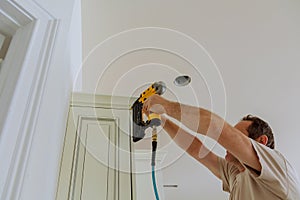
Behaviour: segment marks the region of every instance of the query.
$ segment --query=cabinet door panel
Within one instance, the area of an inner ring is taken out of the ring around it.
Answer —
[[[75,182],[75,199],[86,199],[90,200],[97,199],[116,199],[115,194],[115,190],[117,189],[116,180],[117,173],[116,164],[116,158],[117,146],[115,145],[116,141],[116,135],[117,131],[115,122],[111,119],[84,119],[79,133],[79,155],[77,161],[77,166]]]
[[[58,191],[57,195],[57,199],[74,199],[91,200],[95,199],[104,200],[130,200],[134,199],[133,188],[132,162],[130,132],[130,113],[129,109],[123,109],[82,107],[78,106],[70,109],[68,124],[66,133],[64,151],[62,161]]]

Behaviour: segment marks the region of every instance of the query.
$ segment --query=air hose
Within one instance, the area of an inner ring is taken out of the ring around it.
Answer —
[[[151,162],[152,172],[152,179],[153,189],[155,194],[156,200],[159,200],[159,197],[156,183],[155,172],[155,161],[157,145],[157,130],[156,126],[153,126],[152,129],[152,158]]]

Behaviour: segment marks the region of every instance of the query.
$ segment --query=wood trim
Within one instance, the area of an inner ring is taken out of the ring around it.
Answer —
[[[115,96],[101,95],[97,94],[79,93],[73,93],[71,99],[70,105],[72,106],[87,107],[93,107],[98,108],[96,107],[108,108],[121,109],[125,109],[129,110],[131,107],[133,103],[137,98],[131,97]]]
[[[19,199],[27,165],[35,129],[39,114],[41,101],[43,94],[54,47],[58,28],[60,23],[59,20],[50,15],[42,8],[33,1],[27,0],[25,1],[1,1],[1,5],[6,15],[7,19],[11,20],[11,28],[9,33],[13,35],[12,41],[2,66],[0,77],[0,104],[1,108],[6,108],[1,111],[0,118],[1,143],[0,144],[0,159],[6,162],[2,162],[1,166],[0,199]],[[16,110],[17,107],[19,112],[11,112],[11,110]]]

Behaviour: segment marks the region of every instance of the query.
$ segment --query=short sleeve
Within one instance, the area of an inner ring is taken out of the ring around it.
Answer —
[[[236,178],[236,176],[239,172],[237,168],[232,164],[228,163],[224,158],[219,157],[218,160],[219,165],[219,169],[220,177],[222,181],[223,190],[227,192],[231,192],[233,186]]]
[[[278,195],[281,196],[285,196],[287,193],[287,187],[286,189],[287,181],[287,172],[286,161],[284,157],[277,151],[270,148],[251,139],[250,139],[253,147],[256,152],[262,168],[260,174],[258,175],[250,168],[246,166],[246,167],[250,172],[251,176],[256,179],[268,189],[278,191]]]

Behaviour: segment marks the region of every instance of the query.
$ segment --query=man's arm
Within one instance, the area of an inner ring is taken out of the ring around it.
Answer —
[[[181,104],[177,102],[173,102],[165,99],[158,95],[153,95],[145,101],[143,108],[145,112],[151,111],[160,114],[165,113],[170,116],[180,121],[186,126],[192,130],[201,134],[206,135],[217,141],[228,151],[237,158],[243,163],[251,167],[256,170],[261,171],[261,165],[254,149],[249,138],[242,133],[237,129],[228,124],[226,121],[217,115],[205,109],[200,108],[192,106]]]
[[[201,163],[205,166],[216,176],[220,179],[219,165],[218,162],[218,156],[216,155],[212,152],[207,149],[206,148],[198,138],[190,134],[168,119],[162,116],[162,122],[164,130],[165,130],[178,146],[182,148],[184,150],[195,159]],[[201,150],[202,151],[207,152],[207,155],[201,156],[200,158],[200,148]]]

